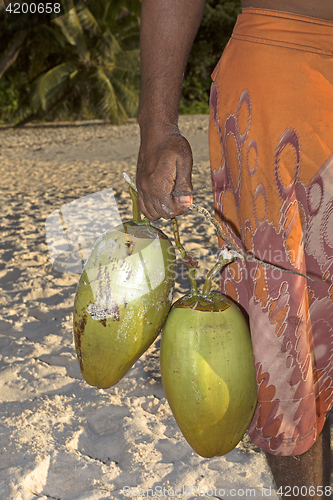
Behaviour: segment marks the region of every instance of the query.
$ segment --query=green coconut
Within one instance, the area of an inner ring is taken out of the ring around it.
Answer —
[[[133,190],[130,190],[133,201],[134,219],[124,223],[123,225],[107,231],[97,239],[85,265],[77,287],[74,304],[74,339],[81,373],[88,384],[102,388],[111,387],[119,381],[153,342],[159,333],[171,308],[176,268],[175,252],[169,239],[164,233],[150,224],[148,220],[139,218]]]
[[[205,296],[199,293],[195,295],[191,293],[180,299],[173,305],[163,329],[160,354],[162,381],[166,396],[176,421],[183,435],[192,448],[200,455],[208,458],[227,454],[238,444],[250,424],[257,402],[257,392],[251,339],[247,323],[240,309],[225,296],[211,292]]]

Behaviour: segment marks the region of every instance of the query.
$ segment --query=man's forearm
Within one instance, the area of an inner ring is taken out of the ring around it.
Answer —
[[[141,134],[141,141],[138,160],[136,181],[140,211],[151,220],[156,220],[162,217],[168,219],[184,213],[192,201],[191,195],[176,197],[172,196],[173,191],[192,192],[191,174],[193,159],[189,142],[179,133],[178,124],[179,104],[184,71],[192,45],[203,15],[205,0],[142,0],[141,23],[141,88],[138,118]]]
[[[142,130],[158,124],[165,125],[172,125],[177,123],[180,97],[184,71],[193,42],[201,21],[206,0],[143,0],[141,15],[141,90],[138,120]]]

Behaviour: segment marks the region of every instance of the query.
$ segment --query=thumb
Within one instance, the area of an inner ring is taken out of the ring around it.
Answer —
[[[188,207],[192,204],[193,200],[193,198],[192,194],[186,194],[186,192],[173,191],[173,196],[175,197],[176,201],[179,205],[184,207]]]
[[[191,187],[191,183],[190,182],[190,187],[188,184],[184,184],[179,187],[175,186],[175,188],[172,193],[176,200],[179,205],[187,207],[191,205],[193,200],[193,196],[192,195],[193,191],[189,188]]]
[[[177,168],[177,173],[174,187],[173,194],[178,204],[182,206],[191,206],[193,199],[192,193],[193,189],[191,177],[192,164],[186,168]]]

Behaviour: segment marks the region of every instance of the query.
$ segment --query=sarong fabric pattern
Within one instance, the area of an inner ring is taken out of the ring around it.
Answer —
[[[258,405],[248,432],[252,441],[264,450],[277,455],[298,455],[308,450],[316,439],[332,406],[333,388],[333,22],[276,11],[248,8],[239,16],[232,36],[212,76],[209,140],[215,214],[227,236],[240,248],[260,259],[285,269],[296,270],[312,278],[315,283],[295,274],[282,273],[252,262],[238,260],[225,268],[221,276],[222,291],[240,304],[249,316],[258,390]]]

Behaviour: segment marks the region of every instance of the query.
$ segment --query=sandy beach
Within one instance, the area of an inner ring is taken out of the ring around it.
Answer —
[[[247,435],[233,451],[226,456],[208,459],[198,456],[186,442],[177,426],[163,392],[159,366],[159,337],[122,380],[116,386],[106,390],[99,390],[86,384],[80,373],[73,341],[72,316],[73,302],[79,274],[68,269],[62,270],[53,265],[44,224],[51,214],[83,197],[112,188],[121,219],[131,219],[131,205],[123,170],[135,179],[136,161],[139,145],[139,130],[136,122],[119,127],[108,125],[41,127],[29,127],[17,130],[6,129],[0,130],[1,218],[0,269],[0,470],[0,496],[5,500],[100,500],[155,497],[170,498],[277,498],[263,452],[252,444]],[[180,117],[180,128],[191,144],[194,154],[193,187],[209,186],[196,194],[194,201],[213,213],[207,140],[208,116]],[[217,249],[216,231],[197,212],[178,218],[182,243],[199,257],[198,283],[202,285],[204,272],[214,261]],[[186,273],[179,263],[175,299],[190,289]],[[172,227],[170,221],[160,221],[155,224],[172,238]]]

